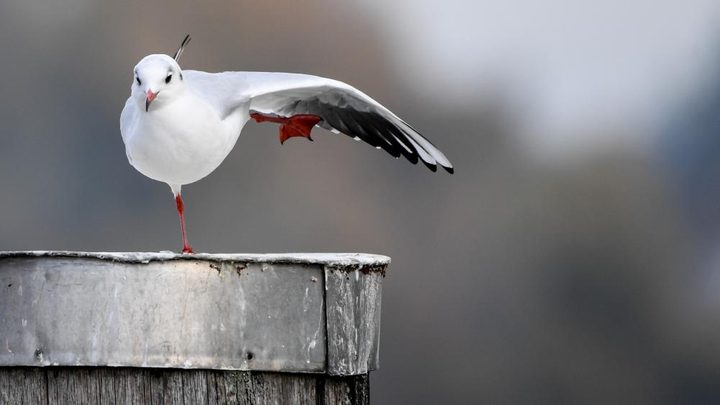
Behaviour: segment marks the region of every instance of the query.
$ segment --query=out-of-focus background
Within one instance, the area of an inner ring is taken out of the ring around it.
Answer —
[[[173,53],[185,33],[194,35],[181,66],[209,71],[242,70],[305,72],[344,80],[381,101],[431,139],[454,162],[457,174],[434,173],[320,129],[312,143],[296,138],[280,147],[276,126],[249,123],[227,161],[210,177],[184,188],[190,238],[197,250],[215,252],[357,251],[387,254],[394,260],[384,286],[380,369],[370,376],[374,404],[495,403],[627,403],[720,403],[720,86],[720,3],[714,0],[669,1],[619,0],[603,1],[388,1],[128,2],[4,0],[0,6],[0,250],[51,249],[122,251],[180,250],[178,219],[169,188],[142,176],[128,165],[118,128],[119,114],[129,93],[134,64],[147,53]]]

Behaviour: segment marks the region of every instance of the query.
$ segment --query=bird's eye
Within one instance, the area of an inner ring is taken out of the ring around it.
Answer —
[[[165,82],[166,84],[170,83],[170,82],[172,78],[172,74],[170,74],[166,77]]]
[[[139,77],[136,77],[136,81],[139,86],[143,84],[142,83]]]

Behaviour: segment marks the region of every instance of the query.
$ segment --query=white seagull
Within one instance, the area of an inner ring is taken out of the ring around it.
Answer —
[[[453,174],[453,166],[441,151],[409,125],[385,107],[357,89],[340,81],[304,74],[252,72],[232,72],[212,73],[181,69],[177,61],[191,38],[188,34],[173,57],[161,54],[146,55],[135,67],[131,93],[120,116],[120,127],[129,163],[145,176],[170,185],[180,218],[184,253],[193,253],[187,237],[181,187],[204,178],[217,168],[233,148],[246,122],[250,121],[280,123],[280,143],[292,137],[304,137],[311,140],[311,129],[316,126],[363,141],[396,157],[403,156],[414,164],[419,160],[434,172],[438,165]]]

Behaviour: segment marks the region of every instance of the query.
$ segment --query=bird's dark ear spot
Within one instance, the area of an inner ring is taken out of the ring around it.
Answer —
[[[170,73],[166,76],[165,83],[168,84],[169,84],[172,79],[172,73]]]
[[[183,76],[181,71],[179,74],[180,80],[183,80]]]

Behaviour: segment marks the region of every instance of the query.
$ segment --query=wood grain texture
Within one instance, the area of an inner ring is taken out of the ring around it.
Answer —
[[[315,405],[332,404],[360,405],[369,404],[369,375],[345,376],[341,377],[322,374],[306,374],[240,371],[134,368],[90,367],[0,367],[0,404],[154,404],[239,404],[311,404]]]
[[[17,368],[4,370],[0,374],[0,404],[11,404],[15,403],[32,404],[44,404],[48,403],[48,396],[45,371],[40,369],[32,369]]]
[[[325,404],[351,405],[356,404],[370,404],[369,393],[369,375],[359,375],[351,379],[343,377],[327,377],[324,381],[324,397],[323,399]]]
[[[257,404],[267,404],[278,405],[294,403],[317,403],[316,381],[317,377],[310,375],[271,373],[257,373],[252,376],[252,392],[253,394],[252,403]]]

